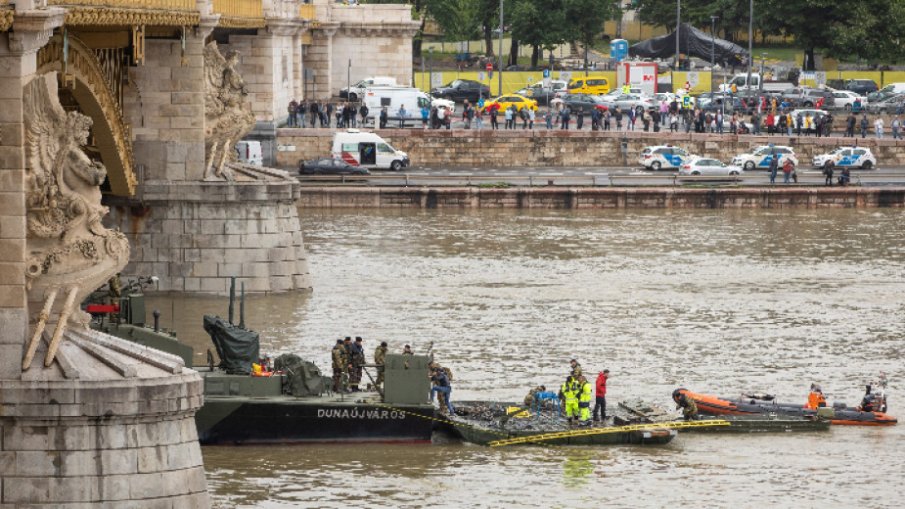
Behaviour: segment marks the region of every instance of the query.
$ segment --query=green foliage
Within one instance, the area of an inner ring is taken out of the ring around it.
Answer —
[[[571,29],[572,35],[565,38],[569,40],[576,40],[590,46],[598,35],[602,33],[605,21],[614,17],[616,5],[612,0],[563,0],[567,26]]]
[[[512,28],[512,35],[522,43],[531,46],[550,47],[564,42],[567,34],[564,28],[566,21],[563,0],[515,0],[511,8],[508,25]]]

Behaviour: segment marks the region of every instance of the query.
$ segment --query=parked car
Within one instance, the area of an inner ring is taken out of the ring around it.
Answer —
[[[494,105],[498,105],[501,113],[514,104],[519,112],[526,107],[530,109],[537,110],[537,101],[518,94],[508,94],[489,101],[485,101],[484,107],[482,111],[489,111],[489,108]]]
[[[784,159],[789,159],[794,166],[798,167],[798,160],[792,148],[788,146],[767,145],[757,147],[751,152],[738,155],[731,160],[732,165],[739,166],[747,171],[754,170],[755,168],[768,169],[774,153],[775,153],[781,166]]]
[[[742,171],[740,167],[733,165],[728,165],[716,159],[703,157],[692,157],[679,168],[679,175],[710,176],[740,175]]]
[[[639,111],[654,107],[658,105],[653,98],[639,94],[623,94],[613,97],[604,97],[603,100],[605,105],[610,109],[620,108],[623,111],[627,111],[630,109],[635,109]]]
[[[783,90],[780,95],[780,98],[795,107],[813,108],[823,97],[823,107],[831,107],[834,105],[835,98],[833,96],[833,92],[827,89],[820,89],[805,87],[793,87]]]
[[[462,102],[466,99],[475,104],[482,97],[486,99],[490,97],[490,88],[477,81],[460,79],[457,79],[441,87],[436,87],[429,92],[433,97],[447,99],[457,102]]]
[[[539,82],[519,90],[515,93],[534,100],[538,102],[538,105],[547,106],[552,100],[563,96],[568,82],[561,80],[550,80],[550,87],[544,87],[543,82]]]
[[[863,106],[867,102],[866,98],[852,91],[846,90],[838,90],[833,92],[835,102],[834,106],[838,109],[842,109],[846,111],[852,111],[852,106],[856,99],[860,99]]]
[[[794,122],[796,121],[799,114],[804,118],[808,115],[816,122],[820,118],[825,116],[829,114],[826,110],[809,108],[803,108],[799,109],[795,109],[790,112]]]
[[[601,111],[605,111],[607,107],[603,99],[596,95],[582,94],[566,94],[561,98],[563,103],[568,106],[573,113],[576,113],[580,111],[586,114],[590,114],[595,109]]]
[[[845,82],[844,89],[859,94],[857,95],[865,96],[870,93],[878,91],[880,89],[873,80],[867,79],[852,79]]]
[[[691,157],[683,148],[668,145],[662,146],[653,146],[645,147],[641,153],[639,158],[639,162],[644,168],[655,171],[662,169],[679,168]]]
[[[876,167],[877,161],[869,148],[861,147],[840,147],[830,152],[814,156],[812,162],[813,166],[817,168],[824,168],[828,161],[833,161],[834,165],[841,168],[854,168],[869,169]]]
[[[905,108],[905,94],[886,96],[885,98],[875,102],[867,103],[866,110],[871,113],[883,113],[892,114],[897,112],[901,108]]]
[[[302,175],[369,175],[370,171],[360,166],[354,166],[342,160],[329,157],[325,157],[312,160],[301,161],[299,165],[299,173]]]

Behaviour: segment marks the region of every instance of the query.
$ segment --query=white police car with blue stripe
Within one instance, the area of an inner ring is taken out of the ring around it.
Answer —
[[[639,158],[639,162],[644,168],[655,171],[661,169],[680,168],[685,161],[689,159],[690,155],[682,148],[669,145],[663,146],[650,146],[644,148]]]
[[[793,166],[798,166],[798,160],[792,148],[788,146],[766,145],[755,148],[752,152],[738,155],[732,160],[731,164],[739,166],[748,171],[758,168],[763,169],[769,169],[770,163],[774,154],[777,156],[780,168],[786,159],[791,160]]]
[[[870,169],[876,167],[877,163],[876,159],[869,148],[863,147],[840,147],[830,152],[814,156],[812,163],[814,167],[821,168],[825,167],[827,162],[833,161],[835,166],[841,168],[851,168]]]

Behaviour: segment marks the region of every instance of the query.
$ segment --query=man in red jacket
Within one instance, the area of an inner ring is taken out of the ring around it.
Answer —
[[[609,369],[599,372],[596,382],[596,391],[595,395],[596,399],[595,406],[593,412],[593,417],[594,421],[598,421],[598,411],[600,416],[599,420],[605,422],[606,420],[606,385],[609,375]]]

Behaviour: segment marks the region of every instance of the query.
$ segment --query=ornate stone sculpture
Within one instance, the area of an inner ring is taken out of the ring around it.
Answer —
[[[236,68],[238,61],[238,52],[228,51],[225,57],[220,52],[216,42],[211,42],[205,47],[204,54],[205,76],[205,116],[206,166],[204,179],[219,179],[232,180],[232,173],[226,165],[233,154],[232,146],[254,127],[255,118],[250,105],[246,100],[247,92],[244,81]]]
[[[122,233],[106,229],[100,222],[108,210],[101,205],[100,185],[107,178],[103,164],[91,160],[81,148],[87,143],[92,122],[90,118],[77,112],[66,112],[58,101],[56,72],[35,77],[26,87],[24,95],[27,160],[26,176],[27,240],[26,283],[32,317],[36,327],[23,363],[23,370],[28,368],[48,320],[57,324],[45,361],[47,367],[53,362],[54,354],[68,321],[87,324],[87,315],[77,310],[77,306],[90,292],[99,287],[127,264],[129,251],[128,241]],[[58,293],[66,296],[57,319],[50,319]],[[39,305],[42,309],[39,314],[34,312]]]

